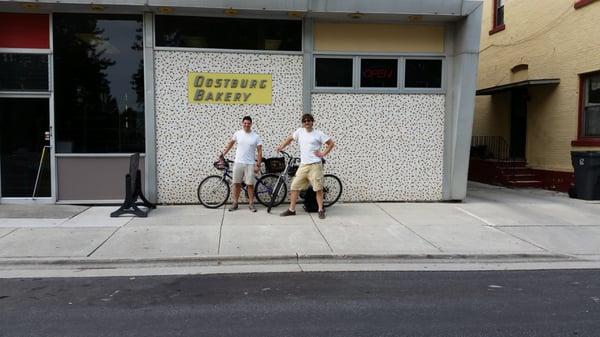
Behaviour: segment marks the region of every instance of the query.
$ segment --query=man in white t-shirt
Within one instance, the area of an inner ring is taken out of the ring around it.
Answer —
[[[318,206],[318,214],[320,219],[325,219],[325,213],[323,203],[323,169],[322,158],[331,152],[335,145],[334,141],[328,136],[319,130],[313,128],[314,122],[314,117],[307,113],[302,116],[302,123],[303,127],[296,130],[292,135],[287,137],[277,148],[277,151],[281,151],[287,147],[294,139],[299,145],[301,154],[300,157],[300,165],[291,184],[290,207],[279,215],[284,216],[296,215],[295,207],[300,190],[307,189],[309,182],[316,194]],[[326,145],[326,149],[321,152],[323,145]]]
[[[238,201],[241,189],[241,184],[243,180],[247,186],[249,209],[253,212],[257,212],[254,203],[254,195],[255,173],[258,173],[262,157],[262,142],[257,133],[251,130],[252,124],[252,119],[248,116],[244,116],[242,122],[242,130],[235,132],[231,139],[230,139],[221,155],[225,156],[234,145],[237,144],[233,168],[233,202],[228,211],[238,210]],[[258,159],[256,156],[258,153]]]

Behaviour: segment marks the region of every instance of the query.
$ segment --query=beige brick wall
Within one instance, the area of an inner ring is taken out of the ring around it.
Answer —
[[[531,88],[528,106],[526,155],[529,165],[534,168],[561,171],[571,171],[570,150],[595,150],[600,148],[572,147],[570,142],[577,137],[579,74],[600,70],[600,0],[579,9],[573,7],[575,0],[505,0],[505,30],[489,35],[493,17],[493,0],[484,0],[478,82],[478,89],[519,81],[527,77],[531,79],[560,78],[560,86]],[[476,101],[476,112],[473,135],[509,135],[509,118],[510,95],[479,96]],[[528,72],[513,75],[510,69],[519,64],[528,64]],[[503,99],[507,102],[495,102]]]

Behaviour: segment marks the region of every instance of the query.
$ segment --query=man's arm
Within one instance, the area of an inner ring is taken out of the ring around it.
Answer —
[[[262,145],[258,145],[257,148],[257,160],[255,166],[255,172],[257,173],[259,171],[262,160],[263,154],[262,149]]]
[[[281,152],[283,150],[295,139],[291,135],[287,137],[276,149],[277,152]]]
[[[321,151],[315,151],[315,155],[320,158],[324,157],[330,153],[335,146],[335,142],[330,137],[325,143],[326,147],[325,151],[319,152]]]
[[[231,139],[226,145],[225,148],[221,154],[223,156],[224,156],[228,153],[235,143],[235,140]]]

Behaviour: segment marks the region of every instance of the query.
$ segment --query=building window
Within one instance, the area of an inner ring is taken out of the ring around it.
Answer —
[[[600,73],[596,73],[593,75],[582,77],[584,90],[582,100],[581,123],[581,136],[584,138],[600,138]]]
[[[56,153],[117,153],[144,152],[145,146],[144,121],[144,87],[142,23],[142,16],[135,15],[54,14],[53,20]]]
[[[314,87],[319,91],[326,91],[332,88],[334,92],[365,92],[372,93],[376,92],[389,93],[415,92],[440,93],[443,89],[443,57],[399,57],[352,56],[342,57],[332,55],[330,56],[315,56],[315,80]]]
[[[441,88],[442,84],[442,60],[436,59],[407,59],[405,67],[405,88]]]
[[[316,58],[315,63],[315,83],[316,87],[338,87],[353,88],[353,58]]]
[[[44,54],[24,54],[0,53],[0,91],[47,91],[49,87],[48,55]]]
[[[493,24],[492,28],[489,33],[490,35],[505,29],[504,18],[504,6],[505,0],[493,0]]]
[[[160,47],[174,47],[220,49],[262,50],[285,51],[302,51],[302,22],[298,20],[270,20],[204,17],[178,16],[156,16],[156,45]]]
[[[360,87],[367,88],[394,88],[398,87],[398,59],[361,59]]]

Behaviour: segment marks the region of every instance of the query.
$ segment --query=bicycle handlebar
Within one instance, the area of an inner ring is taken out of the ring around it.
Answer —
[[[300,162],[300,158],[296,157],[294,157],[288,153],[282,150],[278,152],[282,154],[287,158],[287,161],[292,161],[292,160],[296,162]]]

